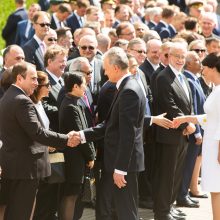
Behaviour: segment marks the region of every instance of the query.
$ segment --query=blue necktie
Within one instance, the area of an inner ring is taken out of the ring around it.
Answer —
[[[149,101],[148,97],[146,97],[146,114],[149,116],[151,116],[151,112],[150,108]]]

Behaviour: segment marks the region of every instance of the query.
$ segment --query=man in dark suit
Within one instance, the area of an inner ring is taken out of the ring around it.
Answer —
[[[90,5],[88,1],[86,0],[77,0],[76,3],[76,11],[72,13],[73,14],[69,16],[66,21],[68,27],[72,28],[71,29],[72,34],[74,33],[76,29],[83,27],[85,22],[84,17],[86,10],[89,6]]]
[[[28,12],[28,18],[27,20],[23,20],[18,23],[16,32],[16,36],[15,43],[19,45],[20,46],[22,46],[34,36],[35,32],[33,28],[32,21],[33,17],[35,12],[40,11],[40,9],[41,9],[39,5],[35,3],[34,3],[29,7]]]
[[[176,219],[175,216],[171,209],[172,205],[176,198],[181,182],[184,162],[187,150],[187,139],[186,135],[190,134],[195,131],[195,126],[186,123],[182,125],[182,127],[177,130],[171,129],[165,129],[161,127],[157,127],[156,140],[158,144],[158,149],[156,161],[157,161],[157,168],[155,178],[155,185],[154,206],[155,220],[172,220]],[[179,115],[192,114],[192,100],[189,86],[181,71],[184,65],[187,51],[183,44],[178,43],[174,43],[169,52],[169,66],[159,73],[156,80],[158,111],[159,114],[165,112],[167,113],[167,118],[171,119]],[[178,216],[178,218],[184,219],[186,218]]]
[[[43,41],[44,37],[49,33],[50,21],[50,16],[48,13],[41,11],[34,13],[33,22],[33,27],[35,31],[35,34],[33,38],[26,43],[23,47],[23,48],[25,55],[26,61],[31,63],[35,65],[37,70],[42,71],[44,70],[44,54],[46,51],[46,45]]]
[[[58,29],[66,26],[66,20],[68,17],[72,12],[70,5],[66,3],[62,3],[64,4],[60,4],[57,11],[56,12],[52,14],[51,19],[51,28],[55,30],[57,30]]]
[[[203,133],[201,127],[198,125],[196,125],[196,130],[193,134],[189,136],[189,144],[186,157],[183,175],[183,178],[179,192],[177,200],[177,205],[180,206],[199,208],[199,204],[195,203],[191,198],[188,192],[193,172],[196,161],[199,157],[201,162],[201,153],[202,135]],[[203,106],[206,98],[196,74],[201,71],[201,64],[200,59],[197,53],[193,51],[187,53],[185,69],[184,74],[188,80],[192,94],[193,102],[194,115],[204,114]]]
[[[6,42],[6,46],[10,45],[15,43],[16,31],[18,22],[24,20],[28,19],[28,17],[27,13],[25,9],[25,0],[15,0],[16,7],[16,11],[14,12],[9,16],[5,26],[2,31],[2,36],[5,40]]]
[[[159,67],[160,59],[160,48],[162,44],[163,43],[159,40],[155,39],[152,39],[148,41],[146,45],[147,47],[146,58],[144,62],[139,66],[140,70],[142,70],[145,75],[146,79],[148,85],[150,85],[151,78],[153,74],[154,71]]]
[[[93,128],[88,129],[80,133],[82,143],[85,141],[90,141],[101,138],[105,135],[104,146],[104,169],[100,184],[100,191],[99,196],[97,199],[97,204],[99,207],[99,213],[97,213],[97,219],[105,220],[106,219],[111,219],[111,213],[109,213],[108,200],[108,194],[113,200],[117,216],[119,220],[129,219],[138,220],[137,205],[137,172],[144,170],[143,140],[142,137],[146,100],[140,86],[134,77],[132,77],[128,71],[128,60],[124,51],[120,48],[113,47],[105,54],[104,61],[104,67],[107,75],[110,81],[115,83],[118,90],[117,94],[114,99],[108,115],[105,122]]]
[[[67,145],[72,146],[75,144],[71,140],[71,134],[65,135],[45,130],[41,123],[38,115],[33,103],[28,96],[33,93],[37,86],[37,75],[36,70],[30,63],[22,62],[13,66],[12,75],[14,83],[6,92],[0,103],[0,139],[4,142],[0,152],[1,159],[2,177],[5,181],[7,192],[7,203],[4,218],[6,220],[29,220],[30,218],[38,186],[38,180],[50,175],[50,165],[48,162],[48,155],[47,146],[65,147]]]

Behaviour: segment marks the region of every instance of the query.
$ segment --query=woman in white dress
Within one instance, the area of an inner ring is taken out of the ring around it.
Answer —
[[[211,192],[212,207],[213,215],[213,220],[220,220],[220,207],[219,209],[220,201],[220,56],[217,56],[217,54],[210,54],[202,61],[203,67],[202,74],[209,80],[214,83],[215,87],[212,92],[207,99],[204,105],[205,115],[184,116],[175,118],[174,121],[174,126],[177,127],[181,124],[187,122],[198,123],[202,125],[204,132],[202,151],[203,158],[202,159],[202,184],[203,190]]]

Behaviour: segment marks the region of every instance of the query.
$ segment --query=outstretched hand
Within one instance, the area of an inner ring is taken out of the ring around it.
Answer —
[[[173,122],[168,119],[164,117],[167,113],[165,113],[155,116],[152,117],[152,123],[157,124],[158,126],[166,128],[166,129],[173,128]]]
[[[79,132],[73,131],[70,132],[66,135],[68,135],[68,139],[67,146],[71,147],[75,147],[80,144],[81,140]]]

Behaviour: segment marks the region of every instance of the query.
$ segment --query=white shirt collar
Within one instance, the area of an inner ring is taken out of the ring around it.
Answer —
[[[57,81],[62,80],[62,77],[59,77],[59,78],[54,74],[47,69],[46,70],[56,83],[60,83]]]
[[[39,45],[43,44],[41,43],[45,44],[39,37],[35,34],[33,38],[36,40]],[[46,44],[45,46],[46,49]]]
[[[176,70],[173,66],[169,64],[169,65],[171,69],[178,79],[179,79],[178,75],[181,74],[182,74],[181,71]]]
[[[116,87],[118,90],[123,80],[129,76],[131,76],[131,73],[128,73],[123,76],[122,77],[122,78],[118,80],[116,84]]]
[[[151,65],[153,67],[154,71],[159,67],[159,64],[156,65],[150,62],[150,61],[147,57],[147,59]]]

